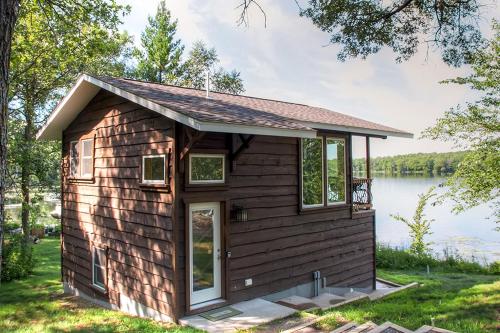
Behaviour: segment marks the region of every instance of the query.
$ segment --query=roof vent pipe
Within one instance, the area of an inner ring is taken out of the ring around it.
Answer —
[[[210,78],[210,72],[208,67],[207,66],[206,75],[206,97],[208,100],[209,96],[209,92]]]

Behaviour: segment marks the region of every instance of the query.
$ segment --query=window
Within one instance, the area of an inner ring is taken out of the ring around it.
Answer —
[[[313,139],[302,139],[302,203],[303,207],[308,207],[323,206],[323,138],[315,138]]]
[[[345,173],[345,140],[337,138],[327,138],[326,141],[327,175],[327,199],[328,204],[345,203],[346,190]]]
[[[189,184],[220,184],[225,182],[225,155],[221,154],[189,154]]]
[[[316,138],[305,138],[301,140],[302,192],[302,208],[324,207],[346,202],[346,185],[345,170],[346,166],[345,145],[345,139],[333,137],[320,137]]]
[[[148,156],[143,156],[142,165],[142,183],[160,184],[165,183],[165,155],[152,155]]]
[[[106,250],[100,248],[94,247],[92,254],[92,284],[100,289],[105,290],[106,288],[106,275],[107,257]]]
[[[90,139],[85,139],[78,141],[70,141],[70,176],[73,178],[91,178],[93,175],[93,152],[94,138]]]
[[[75,177],[79,176],[79,141],[74,141],[70,142],[70,176]]]
[[[84,177],[89,177],[93,175],[93,143],[93,139],[87,139],[81,141],[81,176]]]

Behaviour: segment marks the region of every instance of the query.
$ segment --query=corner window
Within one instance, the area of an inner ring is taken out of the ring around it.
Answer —
[[[328,204],[345,203],[346,190],[345,173],[345,140],[337,138],[327,138],[326,141],[327,177],[327,196]]]
[[[142,182],[150,184],[161,184],[165,183],[165,155],[152,155],[148,156],[143,156],[142,165]]]
[[[323,205],[323,138],[315,138],[313,139],[302,139],[302,207],[314,207]]]
[[[93,138],[89,139],[85,139],[77,141],[70,141],[70,169],[69,173],[72,178],[91,178],[93,175],[93,153],[94,139]]]
[[[93,174],[93,139],[87,139],[81,141],[81,176],[84,177],[91,177]]]
[[[223,184],[225,181],[225,154],[189,154],[189,184]]]
[[[302,173],[301,177],[302,193],[302,208],[326,207],[326,206],[344,203],[346,202],[346,178],[345,174],[346,164],[345,139],[341,138],[324,136],[316,138],[305,138],[301,140],[301,161]]]
[[[106,275],[107,257],[106,250],[97,247],[93,247],[92,258],[92,284],[99,289],[106,290]]]

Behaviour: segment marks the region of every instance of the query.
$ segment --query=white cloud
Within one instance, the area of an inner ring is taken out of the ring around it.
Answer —
[[[300,17],[294,1],[282,2],[267,0],[260,2],[267,14],[267,27],[264,27],[262,14],[255,8],[250,12],[250,24],[248,28],[236,25],[240,12],[236,7],[240,1],[215,0],[209,1],[171,1],[166,2],[173,16],[179,20],[178,35],[187,46],[200,39],[217,49],[222,65],[241,71],[248,95],[299,102],[324,107],[413,132],[417,135],[445,111],[472,96],[464,87],[438,84],[441,80],[465,73],[467,69],[453,69],[442,63],[438,54],[429,53],[428,58],[425,49],[409,61],[401,64],[395,64],[395,56],[387,49],[365,60],[353,59],[342,62],[337,61],[338,46],[326,46],[329,36],[315,28],[308,19]],[[424,151],[443,151],[451,149],[449,145],[433,142],[393,138],[386,140],[373,140],[373,155],[383,155]],[[146,24],[147,14],[154,14],[159,0],[144,1],[123,0],[119,2],[132,4],[132,13],[125,21],[124,28],[138,36]]]

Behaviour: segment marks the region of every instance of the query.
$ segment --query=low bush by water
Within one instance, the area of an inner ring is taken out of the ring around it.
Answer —
[[[500,262],[496,262],[489,264],[482,265],[477,261],[473,259],[468,259],[461,256],[455,251],[449,250],[444,251],[443,257],[439,258],[430,254],[420,255],[412,254],[406,249],[398,247],[393,247],[383,244],[377,244],[376,263],[378,268],[405,270],[426,270],[428,266],[432,271],[470,273],[483,274],[491,274],[500,275]]]

